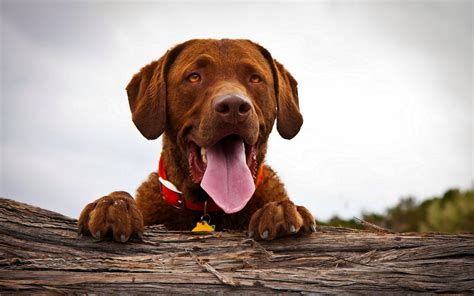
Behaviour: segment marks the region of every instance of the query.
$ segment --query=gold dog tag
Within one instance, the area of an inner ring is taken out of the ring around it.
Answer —
[[[210,225],[211,218],[209,214],[207,214],[207,199],[204,203],[203,210],[203,216],[201,216],[201,220],[199,223],[198,221],[196,225],[192,230],[192,232],[213,232],[215,229],[215,225]]]
[[[213,232],[215,228],[215,225],[209,225],[207,221],[203,220],[199,222],[198,221],[196,225],[192,230],[192,232]]]

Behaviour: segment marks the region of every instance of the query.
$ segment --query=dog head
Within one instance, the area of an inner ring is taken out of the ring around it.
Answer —
[[[219,40],[206,39],[202,40],[191,40],[176,46],[159,59],[142,68],[132,79],[128,85],[127,90],[133,121],[141,133],[148,139],[155,139],[164,133],[173,150],[177,160],[175,165],[187,171],[188,180],[182,180],[189,187],[201,187],[227,213],[233,213],[243,208],[255,190],[254,181],[258,167],[264,159],[268,137],[276,119],[278,132],[283,138],[291,139],[298,133],[303,122],[298,103],[297,82],[285,68],[273,58],[265,48],[248,40],[235,40],[225,39]]]

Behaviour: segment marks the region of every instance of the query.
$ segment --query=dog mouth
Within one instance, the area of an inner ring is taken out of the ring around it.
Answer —
[[[221,209],[226,213],[234,213],[241,210],[245,206],[252,196],[255,190],[255,181],[257,170],[256,145],[248,145],[239,135],[230,135],[219,140],[215,144],[208,147],[201,147],[191,140],[188,144],[188,155],[189,173],[193,181],[201,186]]]

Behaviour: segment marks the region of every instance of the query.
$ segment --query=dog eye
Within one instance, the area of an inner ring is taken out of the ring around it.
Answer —
[[[259,83],[263,80],[262,79],[259,75],[253,74],[252,76],[251,74],[250,81],[250,82],[255,83]]]
[[[192,83],[196,83],[201,81],[201,76],[197,73],[191,73],[187,78],[188,81]]]

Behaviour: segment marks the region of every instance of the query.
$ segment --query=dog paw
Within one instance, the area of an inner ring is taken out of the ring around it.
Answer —
[[[289,200],[268,203],[253,214],[249,223],[248,236],[259,239],[271,240],[283,236],[295,234],[302,231],[307,232],[316,232],[316,224],[315,220],[309,211],[304,206],[297,206]]]
[[[143,217],[134,199],[127,192],[117,191],[101,198],[87,205],[81,213],[78,222],[78,235],[90,235],[99,240],[112,236],[115,241],[124,243],[132,237],[142,240],[144,227]]]

